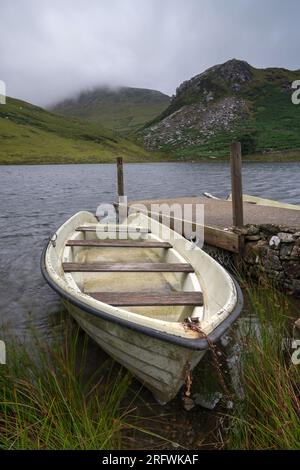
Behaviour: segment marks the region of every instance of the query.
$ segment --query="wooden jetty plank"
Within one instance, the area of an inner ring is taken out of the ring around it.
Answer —
[[[239,253],[240,249],[240,235],[235,233],[231,231],[227,231],[206,225],[200,227],[204,229],[204,239],[205,243],[210,245],[230,251],[234,253]],[[169,219],[170,223],[170,227],[173,231],[176,226],[175,221],[174,223],[174,218],[170,217]],[[194,233],[196,232],[197,224],[192,222],[191,228]],[[182,224],[186,223],[183,219]]]
[[[235,253],[239,253],[241,246],[241,235],[230,231],[226,231],[218,228],[205,225],[204,228],[204,240],[206,244],[229,251]]]
[[[185,272],[190,273],[194,272],[193,267],[188,263],[119,263],[104,263],[100,262],[96,263],[77,263],[67,262],[63,264],[63,268],[65,272]]]
[[[203,296],[201,292],[156,292],[85,292],[95,299],[113,306],[165,306],[170,305],[199,306],[203,306]]]
[[[204,197],[193,196],[185,197],[187,196],[169,199],[156,199],[133,201],[129,201],[129,207],[142,204],[150,210],[152,204],[167,204],[169,205],[178,204],[184,207],[184,204],[193,204],[191,205],[202,204],[204,207],[204,227],[208,226],[212,228],[221,230],[225,233],[234,233],[232,229],[232,201],[211,199]],[[244,223],[257,225],[266,224],[281,225],[294,228],[300,231],[300,211],[296,211],[291,209],[279,207],[273,207],[254,204],[244,201],[243,208]]]
[[[206,244],[220,248],[235,253],[239,253],[241,248],[241,235],[230,230],[225,230],[217,227],[213,227],[208,225],[204,225],[204,240]],[[170,222],[170,228],[173,230],[175,226],[174,217],[163,214],[164,218],[167,218]],[[192,229],[194,233],[196,230],[196,224],[192,222]],[[162,214],[153,214],[159,217],[159,221],[162,222]],[[151,216],[151,212],[147,210],[146,214]],[[130,206],[134,208],[135,203],[131,203]],[[182,224],[186,223],[182,219]]]
[[[124,247],[133,248],[172,248],[172,244],[168,242],[164,242],[148,240],[140,240],[135,241],[129,240],[68,240],[65,246],[71,246],[94,247],[115,247],[126,248]]]

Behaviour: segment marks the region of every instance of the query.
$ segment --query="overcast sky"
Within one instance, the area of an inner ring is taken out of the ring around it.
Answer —
[[[53,103],[86,88],[104,84],[132,86],[156,89],[171,95],[182,81],[202,72],[208,67],[235,57],[246,60],[256,67],[279,66],[294,69],[300,69],[299,47],[300,43],[300,0],[48,0],[0,0],[0,80],[5,80],[8,95],[42,105]]]

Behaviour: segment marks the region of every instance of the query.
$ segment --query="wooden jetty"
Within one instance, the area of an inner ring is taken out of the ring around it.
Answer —
[[[291,209],[258,205],[243,201],[242,186],[242,162],[241,147],[240,143],[236,142],[231,145],[230,151],[232,200],[229,201],[203,197],[180,197],[169,199],[158,199],[129,201],[127,206],[134,206],[138,204],[143,204],[149,211],[152,204],[160,205],[166,203],[169,207],[175,204],[180,204],[183,209],[184,204],[191,204],[193,208],[198,204],[203,204],[204,208],[204,242],[209,245],[229,251],[240,255],[244,246],[244,238],[243,227],[247,224],[259,225],[266,224],[300,228],[300,211],[296,211]],[[119,202],[124,193],[123,162],[121,157],[117,161],[118,189]],[[175,229],[174,224],[174,220],[170,216],[170,226]],[[161,216],[168,216],[162,208]]]
[[[150,210],[151,204],[179,204],[183,207],[184,204],[204,204],[204,239],[207,244],[230,251],[238,254],[242,246],[243,231],[233,226],[233,213],[231,201],[211,199],[203,197],[178,197],[180,198],[130,201],[128,205],[133,206],[137,204],[143,204]],[[300,211],[275,207],[261,206],[245,202],[243,203],[244,225],[249,224],[257,225],[268,224],[300,228]]]

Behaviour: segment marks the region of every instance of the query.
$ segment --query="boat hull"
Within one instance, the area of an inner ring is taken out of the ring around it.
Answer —
[[[147,230],[145,239],[162,242],[167,239],[172,241],[172,248],[151,254],[140,248],[129,256],[129,251],[122,255],[124,248],[103,248],[103,252],[90,246],[86,254],[79,243],[103,240],[98,235],[98,221],[94,215],[88,212],[82,211],[73,216],[60,227],[45,248],[41,258],[41,270],[46,281],[64,300],[71,315],[93,340],[114,359],[125,367],[150,390],[160,403],[165,403],[174,398],[185,381],[188,372],[196,366],[209,348],[211,343],[215,343],[238,317],[243,306],[241,290],[233,278],[214,260],[204,252],[170,229],[167,238],[164,225],[142,214],[134,213],[128,217],[129,226]],[[97,300],[91,293],[103,292],[147,292],[148,288],[153,293],[166,292],[201,293],[203,301],[188,307],[173,303],[164,310],[163,304],[159,303],[153,307],[149,304],[146,311],[139,307],[127,309]],[[119,273],[111,275],[111,271],[91,271],[91,263],[99,262],[99,257],[110,261],[127,263],[128,257],[134,259],[136,263],[148,256],[147,261],[159,260],[165,266],[191,265],[193,272],[184,273],[179,270],[175,278],[168,272],[162,277],[154,271],[149,274],[145,269],[145,274]],[[65,270],[74,263],[90,267],[86,270]],[[200,332],[188,327],[186,319],[200,327]]]
[[[188,371],[192,370],[199,362],[202,358],[206,351],[193,350],[170,343],[121,326],[98,317],[91,316],[90,314],[66,301],[65,303],[69,312],[80,326],[103,350],[119,363],[126,368],[151,391],[158,403],[165,404],[175,397],[184,383]]]

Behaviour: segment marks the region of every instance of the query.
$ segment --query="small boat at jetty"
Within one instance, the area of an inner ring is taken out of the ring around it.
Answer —
[[[252,204],[264,206],[281,208],[295,210],[300,210],[300,205],[282,202],[250,195],[246,194],[243,194],[243,202],[249,203]],[[217,197],[210,193],[206,192],[203,192],[204,196],[211,199],[222,200],[224,200],[222,199]],[[231,193],[224,199],[226,200],[231,201],[232,197]]]
[[[238,284],[221,265],[193,243],[169,229],[166,237],[166,226],[142,213],[133,213],[121,224],[108,224],[101,222],[91,213],[82,211],[77,213],[62,225],[47,244],[42,255],[41,264],[42,273],[48,283],[64,300],[70,313],[87,334],[92,338],[112,357],[124,366],[149,389],[160,403],[166,403],[175,397],[190,372],[199,362],[212,343],[216,342],[240,314],[242,307],[242,295]]]
[[[244,194],[243,195],[243,200],[248,203],[253,204],[271,207],[276,207],[280,208],[296,210],[300,210],[300,205],[290,204],[292,203],[286,203],[279,201],[272,200],[250,195]],[[230,193],[226,200],[231,200],[232,198],[231,194]]]

